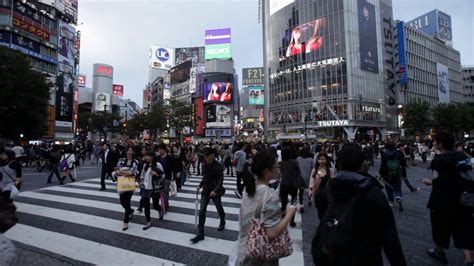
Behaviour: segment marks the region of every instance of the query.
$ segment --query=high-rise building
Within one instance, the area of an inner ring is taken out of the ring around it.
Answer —
[[[73,140],[74,94],[77,89],[76,77],[79,61],[79,35],[71,24],[77,24],[77,11],[78,5],[77,0],[67,1],[60,1],[62,4],[54,4],[60,0],[38,1],[2,0],[0,4],[0,45],[19,51],[28,56],[32,68],[47,75],[48,80],[54,85],[51,90],[47,121],[48,125],[48,131],[44,137],[59,140]]]
[[[473,103],[474,103],[474,66],[463,66],[462,69],[462,84],[463,88],[464,102]]]
[[[397,51],[396,62],[399,78],[399,82],[397,88],[399,91],[399,104],[403,106],[411,101],[418,100],[427,102],[434,107],[441,103],[461,103],[464,101],[461,81],[461,74],[460,53],[440,39],[427,34],[401,21],[396,22]]]
[[[391,0],[320,0],[316,1],[294,0],[277,1],[273,0],[264,0],[263,5],[264,72],[265,82],[265,131],[270,139],[280,139],[314,135],[318,138],[326,138],[353,139],[357,138],[384,139],[388,134],[398,134],[397,115],[397,107],[396,74],[393,67],[394,41]]]
[[[449,46],[453,46],[452,39],[452,29],[451,16],[437,9],[431,11],[412,20],[407,22],[407,25],[418,30],[427,34],[430,36],[435,37],[445,42]]]

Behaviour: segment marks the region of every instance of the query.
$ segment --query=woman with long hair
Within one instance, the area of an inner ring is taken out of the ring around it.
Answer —
[[[311,173],[309,186],[308,191],[309,198],[314,196],[314,202],[316,207],[318,211],[318,216],[321,221],[324,214],[323,209],[321,204],[322,204],[323,199],[321,195],[325,189],[328,182],[330,178],[334,178],[335,174],[331,167],[330,158],[326,152],[320,152],[317,157],[314,167]]]
[[[148,151],[146,155],[146,162],[143,167],[141,173],[140,182],[140,186],[142,189],[142,193],[144,208],[145,216],[147,223],[143,228],[143,230],[147,230],[152,226],[150,214],[150,197],[153,201],[153,208],[159,212],[160,220],[162,220],[164,215],[164,202],[162,202],[163,209],[159,205],[160,197],[154,196],[155,192],[161,190],[165,191],[162,182],[154,182],[154,180],[163,180],[163,168],[161,164],[156,161],[156,157],[154,151]]]
[[[64,160],[68,161],[67,162],[67,167],[63,169],[60,169],[61,171],[62,178],[60,182],[60,185],[64,185],[64,182],[68,176],[71,180],[71,182],[75,182],[76,180],[72,175],[72,170],[73,172],[75,166],[76,158],[71,147],[67,147],[63,156],[61,157],[60,162]]]
[[[233,88],[233,84],[231,82],[227,82],[225,91],[223,92],[221,96],[220,101],[226,102],[230,102],[232,99]]]
[[[117,176],[125,176],[129,177],[132,176],[135,180],[139,174],[139,163],[134,157],[134,152],[132,148],[129,148],[126,153],[126,157],[118,160],[117,167],[115,172]],[[124,231],[128,229],[128,222],[133,218],[133,214],[134,210],[131,207],[131,199],[133,195],[134,191],[128,191],[124,192],[120,192],[119,195],[121,204],[125,211],[124,216],[124,220],[123,218],[124,224],[122,230]]]
[[[209,92],[207,100],[210,101],[220,101],[221,97],[220,93],[219,92],[219,83],[215,82],[213,83],[212,83],[210,92]]]
[[[305,43],[301,41],[301,36],[302,32],[300,27],[295,27],[292,31],[292,33],[290,43],[287,49],[286,57],[287,55],[287,57],[299,54],[305,52]]]
[[[263,209],[263,226],[270,241],[271,240],[282,234],[290,222],[296,211],[296,208],[292,206],[286,207],[286,212],[282,219],[282,212],[280,208],[280,200],[276,191],[269,187],[269,181],[273,179],[277,179],[280,175],[278,162],[275,153],[270,150],[261,150],[253,158],[253,163],[251,167],[251,173],[249,172],[247,178],[244,178],[245,184],[245,191],[243,194],[239,217],[239,233],[238,256],[236,265],[278,265],[278,259],[267,261],[246,257],[245,246],[251,224],[252,218],[260,216]]]

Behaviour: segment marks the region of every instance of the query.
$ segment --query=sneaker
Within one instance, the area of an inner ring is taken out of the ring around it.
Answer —
[[[204,240],[204,236],[199,234],[197,235],[193,238],[189,240],[193,243],[191,244],[195,244],[202,240]]]
[[[404,209],[402,203],[402,199],[401,198],[397,198],[396,200],[399,206],[399,211],[402,212],[403,212]]]
[[[410,191],[412,192],[416,192],[420,191],[420,187],[418,187],[416,188]]]
[[[448,264],[448,261],[446,257],[444,252],[441,253],[439,252],[434,248],[432,249],[428,249],[427,252],[428,256],[429,256],[437,260],[443,264],[446,265]]]
[[[234,192],[236,196],[240,199],[242,198],[242,196],[239,191],[235,190]]]

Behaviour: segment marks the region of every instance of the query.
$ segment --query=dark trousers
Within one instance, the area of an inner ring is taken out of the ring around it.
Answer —
[[[297,188],[291,186],[285,185],[282,184],[280,187],[280,197],[282,206],[281,207],[281,211],[285,213],[288,202],[288,195],[292,195],[291,196],[292,201],[296,199],[297,198],[298,190]],[[294,215],[292,218],[292,221],[294,221]]]
[[[301,206],[305,206],[303,204],[304,197],[304,193],[306,189],[307,188],[299,188],[298,191],[299,203]]]
[[[403,180],[406,185],[410,190],[411,191],[416,191],[417,189],[411,185],[411,184],[406,176],[405,176],[401,178],[403,179]]]
[[[197,171],[197,175],[201,175],[201,166],[204,165],[204,156],[199,156],[198,158]]]
[[[145,216],[147,222],[149,222],[151,221],[150,210],[151,207],[150,202],[150,197],[143,197],[142,199],[143,201]],[[153,208],[159,212],[160,214],[160,218],[163,216],[164,212],[164,210],[162,210],[159,203],[160,199],[160,197],[153,197],[155,196],[151,197],[153,206]],[[164,205],[164,203],[161,204]]]
[[[48,177],[47,181],[50,182],[51,182],[51,180],[54,173],[59,181],[61,180],[61,179],[58,167],[58,164],[51,164],[51,171]]]
[[[243,178],[243,172],[237,172],[236,170],[237,184],[237,188],[238,192],[242,195],[244,187]]]
[[[227,175],[229,175],[229,172],[231,177],[233,176],[233,168],[231,164],[226,164],[225,167],[226,172],[227,170]]]
[[[199,216],[199,234],[204,235],[204,228],[206,217],[207,207],[211,199],[213,201],[221,220],[225,220],[225,213],[222,205],[221,198],[220,196],[213,197],[211,198],[209,197],[210,191],[204,191],[204,189],[201,195],[200,207]]]
[[[124,216],[123,222],[126,223],[128,223],[130,214],[133,213],[133,209],[131,207],[131,199],[133,195],[133,191],[129,191],[127,192],[123,192],[119,194],[120,200],[120,202],[125,211]]]
[[[101,173],[101,187],[102,189],[106,189],[105,183],[105,179],[106,177],[112,179],[112,172],[113,170],[108,168],[104,166],[102,166]]]

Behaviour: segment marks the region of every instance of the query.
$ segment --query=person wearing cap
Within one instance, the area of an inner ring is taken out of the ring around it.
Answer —
[[[194,244],[204,239],[204,228],[206,217],[207,207],[211,199],[213,201],[220,218],[220,223],[217,230],[220,231],[224,230],[225,226],[225,213],[222,205],[221,198],[225,191],[223,184],[223,178],[224,180],[223,172],[224,170],[223,165],[215,160],[215,150],[207,146],[203,151],[205,163],[203,169],[203,178],[197,189],[198,191],[202,189],[199,215],[198,234],[190,240]]]
[[[354,143],[345,144],[337,156],[337,163],[340,169],[336,176],[328,181],[326,189],[322,192],[325,199],[322,204],[325,214],[319,225],[315,236],[312,242],[312,249],[313,261],[315,265],[383,265],[382,248],[390,265],[407,265],[401,246],[394,217],[385,195],[376,184],[373,178],[360,173],[365,164],[363,151]],[[346,239],[342,245],[340,239]],[[338,207],[350,207],[344,209]]]

